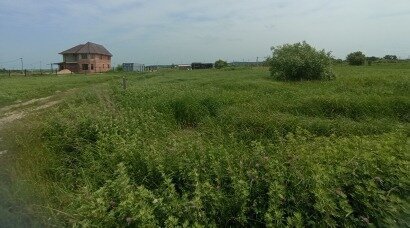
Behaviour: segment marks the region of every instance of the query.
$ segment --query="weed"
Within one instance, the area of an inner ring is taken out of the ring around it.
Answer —
[[[269,71],[265,68],[240,69],[221,71],[217,70],[153,72],[144,77],[130,75],[128,89],[124,92],[115,81],[101,87],[84,89],[69,97],[62,104],[45,114],[26,120],[36,124],[22,135],[27,140],[19,140],[18,167],[22,171],[19,177],[32,181],[34,186],[49,186],[43,190],[56,197],[46,203],[69,215],[60,217],[67,225],[82,226],[323,226],[404,226],[408,220],[407,214],[409,189],[408,116],[409,104],[408,83],[409,67],[402,66],[396,67],[375,64],[371,67],[334,66],[338,79],[321,82],[274,82],[269,79]]]

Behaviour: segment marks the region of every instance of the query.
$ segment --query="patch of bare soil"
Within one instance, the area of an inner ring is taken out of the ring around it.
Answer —
[[[10,123],[16,120],[18,120],[22,118],[28,114],[32,112],[37,111],[51,107],[61,102],[60,101],[60,100],[51,101],[47,101],[51,98],[48,97],[47,99],[43,98],[42,100],[38,99],[35,100],[37,101],[30,100],[28,103],[27,101],[25,106],[29,105],[27,104],[32,104],[39,101],[43,101],[37,106],[29,107],[25,107],[21,109],[16,110],[9,112],[4,113],[3,116],[0,112],[0,129],[1,129],[3,125]],[[14,107],[6,107],[4,108],[8,108],[4,110],[9,110],[13,108]],[[21,106],[18,107],[22,107],[22,104]]]
[[[65,91],[66,92],[57,91],[55,95],[39,98],[34,99],[24,102],[7,106],[0,108],[0,129],[4,127],[7,124],[20,119],[33,112],[38,111],[49,108],[61,102],[61,94],[65,94],[71,92],[76,88]]]
[[[48,100],[54,96],[49,96],[47,97],[39,98],[30,100],[25,102],[11,105],[1,108],[0,109],[0,114],[7,111],[24,106],[30,105],[35,103],[38,102],[43,102]]]

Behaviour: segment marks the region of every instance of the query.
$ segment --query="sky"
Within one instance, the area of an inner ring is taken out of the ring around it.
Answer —
[[[88,41],[104,45],[113,55],[112,65],[127,62],[134,62],[146,64],[179,64],[195,62],[213,62],[218,59],[229,61],[255,61],[271,54],[270,47],[290,43],[305,41],[317,48],[329,51],[337,58],[344,58],[348,53],[359,50],[370,56],[381,56],[392,54],[404,58],[410,57],[410,0],[219,0],[88,0],[0,0],[0,68],[17,68],[22,67],[19,58],[23,58],[25,68],[39,68],[41,64],[44,69],[51,62],[58,62],[63,59],[58,53],[74,46]]]

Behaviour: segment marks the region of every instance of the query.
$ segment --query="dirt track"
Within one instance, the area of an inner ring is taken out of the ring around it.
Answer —
[[[75,90],[76,89],[72,89],[65,92],[58,92],[54,95],[41,98],[38,98],[27,101],[20,103],[18,103],[0,108],[0,130],[7,124],[20,119],[31,113],[45,109],[53,106],[61,102],[61,94],[66,94]]]
[[[10,123],[14,121],[22,118],[28,114],[32,112],[48,108],[57,104],[61,101],[59,100],[49,100],[53,97],[48,97],[46,98],[36,99],[23,103],[22,104],[17,106],[13,105],[5,107],[0,110],[0,129],[6,124]],[[2,110],[13,110],[7,112],[1,113]]]

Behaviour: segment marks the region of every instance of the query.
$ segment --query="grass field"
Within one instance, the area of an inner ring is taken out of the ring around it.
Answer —
[[[37,78],[26,84],[25,78],[0,79],[0,106],[18,100],[42,95],[61,88],[84,86],[45,114],[33,115],[7,129],[10,146],[15,152],[16,177],[35,190],[37,207],[31,208],[31,212],[41,218],[44,213],[56,219],[44,220],[46,224],[60,222],[66,225],[101,226],[262,226],[398,226],[409,226],[409,178],[410,64],[387,64],[362,67],[335,66],[336,80],[316,82],[276,82],[271,79],[267,68],[184,71],[164,70],[152,73],[128,75],[120,73],[87,77]],[[128,86],[125,92],[121,87],[119,77],[127,75]]]
[[[80,75],[58,76],[54,75],[50,76],[37,76],[33,77],[15,76],[8,77],[5,73],[4,75],[0,75],[0,107],[2,107],[13,103],[17,101],[24,101],[30,99],[38,98],[51,95],[58,91],[62,91],[73,88],[90,85],[90,84],[99,83],[112,79],[112,75],[96,75],[90,76]]]

